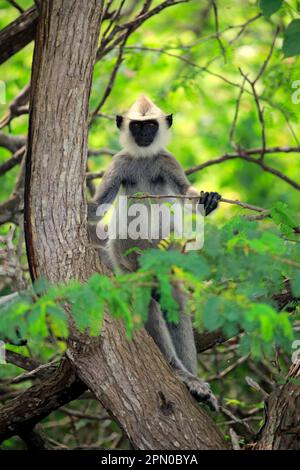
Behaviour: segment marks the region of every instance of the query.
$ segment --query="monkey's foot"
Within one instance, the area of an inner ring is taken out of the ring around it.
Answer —
[[[217,208],[219,200],[221,199],[221,195],[216,192],[205,192],[201,191],[199,200],[199,204],[203,204],[204,205],[205,215],[207,215]]]
[[[208,383],[191,374],[187,374],[182,371],[176,371],[176,374],[180,380],[184,383],[196,400],[200,402],[205,402],[209,406],[212,411],[218,411],[219,409],[217,400],[212,392],[210,387]]]

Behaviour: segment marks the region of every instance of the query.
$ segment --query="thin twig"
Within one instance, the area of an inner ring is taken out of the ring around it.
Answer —
[[[146,194],[145,192],[145,194],[129,196],[129,199],[167,199],[169,198],[191,200],[195,200],[199,199],[200,195],[200,194],[196,196],[180,195],[166,194],[168,195],[162,195]],[[221,198],[220,201],[221,202],[237,205],[246,209],[252,210],[258,212],[266,212],[266,209],[245,203],[237,200],[233,200],[224,198]]]
[[[100,102],[93,112],[90,120],[90,124],[94,119],[95,117],[103,106],[108,98],[112,90],[117,74],[118,71],[121,65],[123,58],[123,51],[127,40],[130,33],[130,29],[125,36],[119,48],[117,59],[110,77],[110,79],[108,83],[102,98]]]
[[[236,362],[235,362],[226,368],[222,371],[217,374],[213,375],[207,379],[209,382],[213,380],[218,380],[226,376],[240,365],[244,363],[249,358],[249,354],[246,355],[241,357],[236,360]]]
[[[110,416],[106,415],[103,416],[95,414],[91,414],[85,413],[79,410],[75,410],[65,407],[63,407],[59,410],[65,413],[66,415],[81,419],[93,420],[100,421],[110,420],[111,419]]]
[[[218,42],[224,59],[224,63],[228,62],[227,61],[226,56],[226,51],[222,41],[220,37],[219,25],[218,10],[216,0],[213,0],[212,4],[214,15],[215,22],[216,38]]]
[[[24,157],[26,149],[26,146],[23,146],[15,152],[15,153],[11,158],[7,160],[2,164],[0,166],[0,176],[4,175],[5,173],[13,168],[21,162],[23,157]]]
[[[108,34],[108,33],[111,29],[115,21],[116,22],[117,22],[121,16],[121,12],[125,2],[125,0],[121,0],[121,1],[117,10],[115,12],[114,11],[110,17],[110,21],[107,28],[105,30],[103,34],[103,38],[105,38]],[[109,0],[108,4],[106,8],[106,15],[108,14],[110,7],[113,2],[113,0]]]
[[[197,165],[186,170],[186,174],[189,175],[201,170],[212,165],[218,164],[222,162],[237,159],[241,159],[255,164],[261,167],[265,171],[274,175],[281,179],[296,189],[300,191],[300,184],[290,178],[278,170],[268,165],[260,159],[255,158],[250,155],[262,154],[262,148],[254,148],[233,153],[226,153],[220,157],[213,159],[207,161],[199,165]],[[283,147],[277,146],[275,147],[271,147],[264,149],[264,154],[281,153],[300,153],[300,147]]]
[[[184,57],[174,53],[172,53],[161,48],[155,48],[143,46],[126,46],[124,49],[125,51],[136,50],[146,51],[160,53],[179,60],[185,63],[210,75],[219,79],[232,86],[239,88],[241,87],[239,83],[233,81],[217,73],[213,72],[205,66],[201,66],[190,60]]]
[[[256,83],[260,78],[266,69],[267,66],[272,56],[276,40],[277,37],[280,30],[280,27],[278,26],[275,31],[273,38],[272,44],[267,57],[263,63],[256,77],[253,82],[253,85],[257,84]]]
[[[259,212],[264,214],[269,212],[268,210],[257,206],[251,205],[247,203],[242,202],[238,200],[233,200],[225,198],[221,198],[220,201],[226,203],[240,206],[240,207],[254,211]]]
[[[235,150],[238,150],[238,146],[236,145],[234,137],[235,133],[235,130],[238,118],[239,110],[242,96],[244,92],[244,87],[246,79],[244,78],[240,89],[238,97],[236,101],[236,104],[234,116],[230,131],[230,142],[232,146]]]
[[[16,117],[28,113],[28,108],[27,104],[29,100],[30,92],[30,83],[23,88],[9,105],[9,110],[7,114],[0,120],[0,130],[6,126]]]
[[[229,41],[229,44],[231,44],[237,40],[245,31],[246,29],[249,25],[250,24],[263,16],[262,13],[258,13],[258,14],[246,21],[244,24],[240,25],[240,30],[236,35],[236,36]]]
[[[254,99],[257,110],[259,120],[261,128],[261,134],[262,144],[260,156],[259,161],[262,161],[264,157],[265,153],[266,145],[266,140],[265,123],[263,109],[261,108],[259,98],[256,89],[255,85],[255,81],[251,81],[243,72],[241,69],[239,69],[242,76],[243,76],[245,82],[246,80],[249,85],[250,85]]]
[[[9,3],[14,7],[21,13],[24,13],[25,10],[14,0],[8,0]]]
[[[138,27],[148,19],[160,13],[163,9],[183,3],[186,3],[192,0],[166,0],[161,3],[152,9],[145,13],[141,15],[140,13],[132,20],[126,23],[119,25],[115,25],[109,36],[102,39],[101,43],[96,56],[97,60],[99,60],[105,55],[112,50],[119,44],[122,42],[124,37],[127,33],[130,28],[131,32],[135,31]],[[118,35],[119,31],[122,33]]]
[[[253,434],[253,430],[251,428],[248,423],[234,415],[227,407],[221,406],[220,409],[221,412],[233,420],[235,423],[240,424],[246,429],[247,433],[248,433],[251,435]]]

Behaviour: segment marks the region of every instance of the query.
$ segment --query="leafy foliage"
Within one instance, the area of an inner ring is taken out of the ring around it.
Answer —
[[[288,26],[285,32],[284,40],[283,45],[283,50],[285,57],[292,57],[300,54],[300,19],[294,19]]]
[[[120,318],[124,320],[128,337],[131,337],[134,327],[140,325],[150,300],[150,289],[147,285],[143,286],[143,282],[147,283],[147,277],[136,274],[125,276],[118,276],[114,279],[99,274],[95,274],[83,285],[76,281],[72,281],[65,285],[51,285],[44,280],[38,281],[34,284],[33,288],[1,307],[0,334],[3,339],[9,339],[16,344],[20,343],[20,338],[25,339],[31,338],[38,348],[42,348],[44,338],[55,336],[58,340],[64,340],[69,336],[68,320],[69,314],[73,318],[80,331],[88,331],[93,337],[100,333],[105,309],[109,310],[115,318]],[[133,298],[134,315],[133,309],[129,307]],[[135,289],[132,293],[131,284],[135,284]],[[142,290],[138,289],[141,283]]]
[[[275,224],[250,222],[241,217],[235,217],[217,230],[213,224],[206,227],[206,240],[203,251],[184,253],[159,249],[146,250],[140,257],[140,270],[131,274],[117,274],[113,279],[96,273],[83,286],[75,280],[66,285],[50,286],[44,281],[36,284],[31,292],[27,292],[3,307],[0,316],[0,330],[2,338],[9,338],[16,344],[20,338],[32,338],[37,345],[54,335],[60,342],[68,337],[68,313],[72,316],[81,331],[88,330],[91,335],[99,335],[105,310],[109,311],[113,316],[124,320],[128,337],[132,337],[133,329],[142,326],[146,319],[152,288],[159,290],[161,307],[166,311],[168,321],[177,323],[179,307],[173,296],[172,283],[184,281],[184,288],[189,298],[189,307],[195,318],[195,324],[200,331],[204,329],[211,331],[221,328],[228,338],[243,332],[240,348],[243,354],[250,352],[256,358],[272,354],[275,344],[286,351],[290,351],[293,334],[291,318],[287,312],[278,312],[274,296],[282,291],[284,279],[292,279],[292,289],[295,296],[299,293],[299,280],[300,264],[290,261],[300,258],[299,244],[285,241],[281,233],[287,233],[281,228],[295,226],[294,214],[284,210],[284,205],[278,203],[270,213],[282,231],[277,230]]]
[[[283,3],[283,0],[261,0],[260,2],[260,6],[264,16],[268,18],[277,11],[279,10]]]

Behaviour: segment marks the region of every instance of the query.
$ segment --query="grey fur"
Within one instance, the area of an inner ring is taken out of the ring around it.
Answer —
[[[139,192],[159,195],[172,194],[185,195],[191,186],[182,168],[174,156],[164,150],[155,155],[149,156],[134,156],[123,150],[116,155],[104,176],[101,184],[97,190],[93,201],[96,205],[112,203],[119,193],[129,196]],[[181,316],[179,325],[167,323],[158,302],[153,297],[151,300],[146,328],[162,352],[175,373],[197,399],[206,402],[215,411],[218,407],[217,402],[208,385],[196,376],[197,372],[197,358],[191,319],[184,311],[184,303],[178,286],[174,286],[174,294],[181,306]],[[113,266],[125,272],[130,272],[138,269],[138,256],[136,252],[124,257],[124,253],[130,248],[138,246],[142,249],[156,246],[159,240],[147,240],[117,239],[108,241],[107,247],[110,260]]]
[[[130,195],[139,192],[147,192],[153,194],[164,194],[166,185],[177,194],[185,195],[190,184],[183,170],[178,162],[173,155],[163,150],[157,155],[150,157],[140,157],[132,156],[125,151],[121,151],[113,157],[112,163],[104,175],[101,184],[97,189],[94,201],[98,203],[109,203],[113,201],[122,185],[126,191],[125,194]]]

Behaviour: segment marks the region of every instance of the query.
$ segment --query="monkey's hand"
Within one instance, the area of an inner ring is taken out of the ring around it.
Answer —
[[[198,203],[204,205],[205,215],[207,215],[217,208],[219,200],[221,199],[221,195],[216,192],[205,192],[201,191],[200,196]]]
[[[208,383],[193,375],[184,371],[178,370],[175,373],[182,382],[186,385],[190,392],[194,397],[197,401],[206,403],[212,411],[219,412],[219,406],[216,398],[212,392],[210,387]]]

